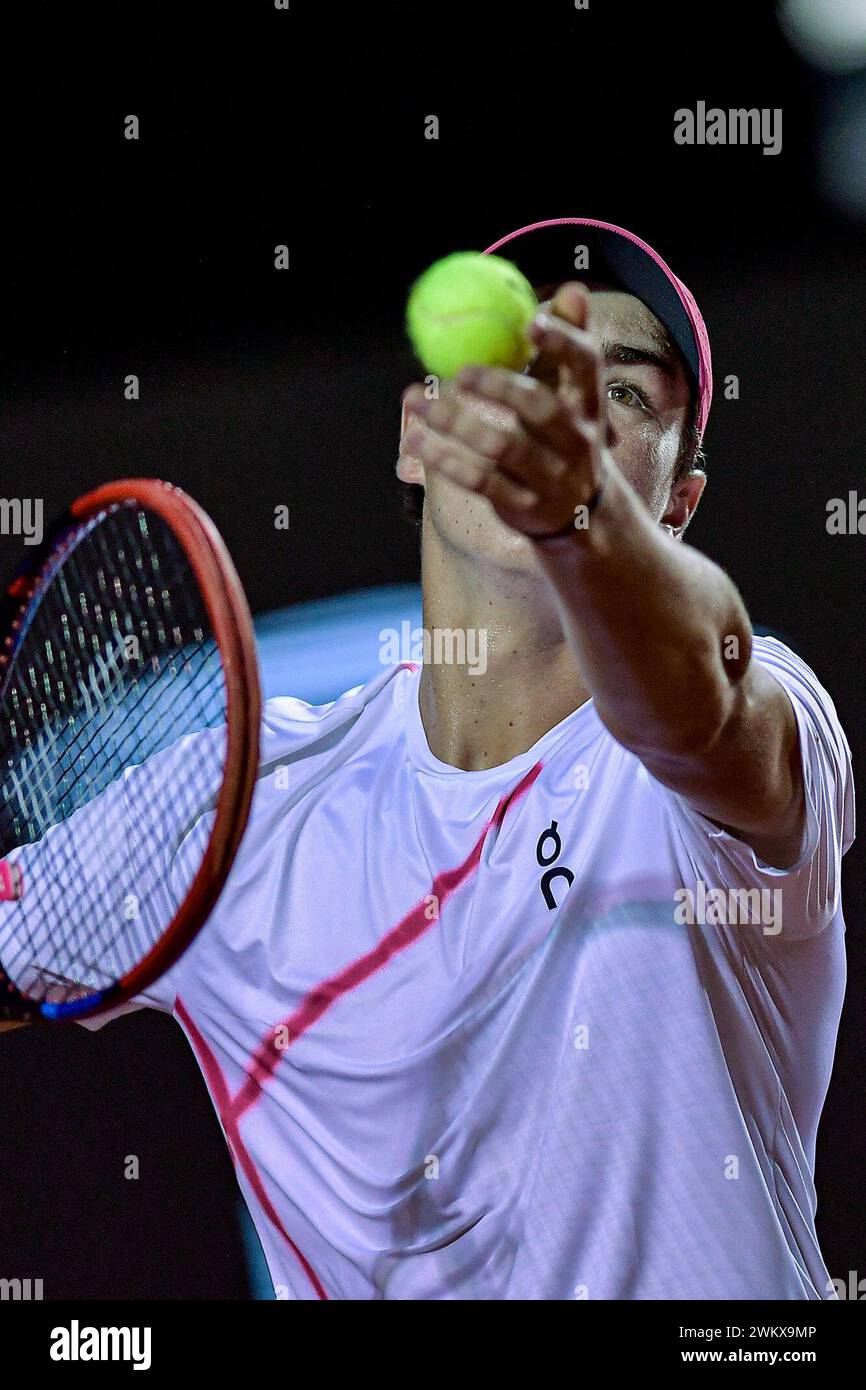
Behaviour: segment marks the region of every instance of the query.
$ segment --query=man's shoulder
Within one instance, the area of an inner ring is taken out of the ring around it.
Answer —
[[[755,633],[753,637],[753,657],[769,667],[775,666],[798,673],[817,684],[818,680],[815,671],[790,645],[776,635],[767,632],[763,633]]]
[[[272,697],[265,702],[262,719],[261,759],[266,762],[275,750],[283,750],[287,745],[302,748],[347,730],[355,725],[362,716],[373,722],[390,717],[399,707],[401,690],[407,677],[412,675],[416,669],[412,663],[403,663],[378,673],[366,683],[350,688],[332,701],[317,705],[296,697],[286,696]]]
[[[776,636],[765,634],[753,638],[753,658],[774,675],[786,690],[796,710],[806,716],[813,731],[821,731],[844,759],[850,760],[850,749],[833,698],[814,670],[797,652]],[[802,724],[802,719],[798,717],[798,724]]]

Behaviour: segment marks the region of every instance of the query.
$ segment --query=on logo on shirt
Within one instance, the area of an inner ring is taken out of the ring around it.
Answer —
[[[554,818],[539,838],[536,848],[537,863],[548,870],[542,875],[539,885],[548,910],[554,910],[558,905],[551,885],[558,879],[564,879],[570,888],[574,880],[574,872],[564,865],[555,865],[562,852],[562,841],[558,831],[558,823]],[[552,853],[547,852],[552,848]]]

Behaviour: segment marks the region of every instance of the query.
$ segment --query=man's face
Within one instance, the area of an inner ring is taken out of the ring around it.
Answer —
[[[589,326],[603,360],[603,398],[610,427],[609,453],[657,519],[667,514],[671,499],[671,489],[691,399],[686,372],[662,325],[645,305],[627,292],[600,287],[591,287]],[[437,472],[426,481],[422,463],[403,452],[402,443],[409,422],[404,411],[398,474],[404,481],[425,485],[425,526],[432,526],[446,546],[513,570],[534,570],[537,564],[531,542],[502,523],[484,498],[469,494]],[[482,417],[498,423],[512,422],[511,413],[496,405],[472,404]],[[545,380],[544,364],[540,361],[531,371]],[[471,404],[473,398],[462,393],[462,398]]]

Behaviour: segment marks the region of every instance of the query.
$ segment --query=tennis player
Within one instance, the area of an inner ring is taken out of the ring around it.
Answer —
[[[405,393],[398,475],[420,513],[425,628],[431,633],[484,635],[485,669],[441,659],[395,666],[325,707],[279,698],[266,706],[262,763],[247,836],[210,924],[147,1001],[177,1016],[200,1062],[280,1297],[295,1299],[822,1299],[834,1296],[815,1233],[815,1134],[830,1075],[845,977],[839,871],[854,825],[849,749],[831,700],[807,665],[779,640],[754,636],[740,594],[723,571],[683,541],[706,484],[700,447],[713,391],[708,336],[693,297],[648,244],[611,225],[570,219],[521,229],[488,249],[512,258],[539,289],[531,372],[468,368],[437,395],[418,385]],[[163,870],[170,882],[208,821],[206,805],[195,824],[167,828]],[[134,810],[135,772],[125,782]]]

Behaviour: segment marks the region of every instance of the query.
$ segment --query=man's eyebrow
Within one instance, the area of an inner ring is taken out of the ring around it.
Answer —
[[[603,359],[607,365],[647,365],[656,367],[672,380],[676,377],[677,368],[674,356],[664,351],[656,351],[643,346],[630,345],[622,342],[605,340],[602,344]]]

